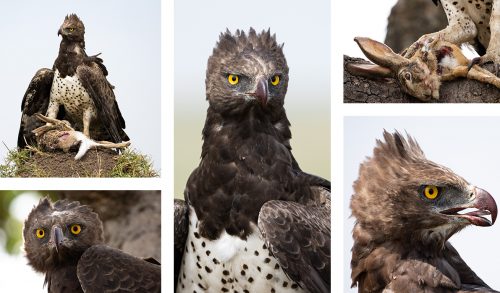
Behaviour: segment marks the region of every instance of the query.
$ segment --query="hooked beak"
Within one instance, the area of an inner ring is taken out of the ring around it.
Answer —
[[[268,97],[268,89],[267,80],[263,79],[262,79],[258,82],[256,90],[254,94],[254,95],[260,103],[263,106],[267,105]]]
[[[50,242],[53,243],[57,253],[59,252],[59,249],[63,242],[64,237],[61,228],[57,226],[54,226],[52,229],[51,237]]]
[[[475,199],[468,205],[463,206],[446,210],[441,212],[443,214],[464,218],[474,225],[479,226],[490,226],[494,224],[496,220],[497,214],[497,206],[495,201],[491,195],[486,191],[482,189],[475,187],[474,191]],[[466,209],[471,210],[466,213],[458,213]],[[491,216],[491,220],[485,217],[486,216]]]
[[[62,30],[61,27],[58,31],[57,35],[60,36],[62,34]]]

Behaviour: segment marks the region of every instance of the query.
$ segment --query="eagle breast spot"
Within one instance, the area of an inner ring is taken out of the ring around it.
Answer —
[[[234,236],[229,235],[224,231],[220,237],[214,241],[203,238],[199,233],[198,222],[195,211],[191,207],[189,222],[189,230],[177,287],[177,292],[277,292],[305,292],[286,275],[277,261],[269,251],[261,237],[257,227],[252,224],[255,232],[251,233],[246,241]]]
[[[58,70],[56,70],[51,88],[50,99],[51,103],[56,103],[64,106],[67,113],[76,121],[81,121],[84,111],[90,109],[92,118],[96,116],[96,109],[94,103],[76,75],[72,76],[61,77]]]

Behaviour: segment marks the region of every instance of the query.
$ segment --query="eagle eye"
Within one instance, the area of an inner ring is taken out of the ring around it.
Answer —
[[[238,84],[239,80],[239,76],[234,74],[229,74],[228,77],[228,81],[231,85],[235,85]]]
[[[36,234],[37,238],[41,239],[45,237],[45,230],[41,228],[37,228],[39,229],[36,229]]]
[[[432,200],[436,198],[439,195],[440,191],[438,187],[434,185],[426,185],[425,187],[424,185],[423,193],[425,197]]]
[[[275,76],[271,77],[270,81],[273,86],[277,86],[280,82],[280,76],[278,75],[273,75]]]
[[[76,235],[80,234],[81,230],[81,226],[77,224],[73,224],[72,226],[71,224],[70,230],[72,234]]]
[[[69,28],[68,30],[71,32],[75,31],[74,30],[74,28]]]

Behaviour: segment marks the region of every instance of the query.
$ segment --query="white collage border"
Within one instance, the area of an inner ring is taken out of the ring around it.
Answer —
[[[343,166],[344,118],[350,116],[500,116],[500,107],[487,104],[362,104],[343,104],[343,53],[335,41],[344,28],[341,21],[346,17],[354,17],[355,12],[351,8],[347,14],[344,6],[349,5],[336,0],[332,0],[331,7],[330,29],[331,37],[331,148],[332,214],[332,292],[342,292],[345,283],[350,281],[343,270],[344,252],[343,242],[344,228],[343,223],[348,215],[344,215],[343,208],[345,198],[343,184]],[[161,72],[162,76],[161,95],[161,178],[113,179],[102,179],[88,178],[78,179],[66,178],[62,179],[50,178],[35,179],[7,178],[0,178],[0,186],[5,190],[152,190],[162,190],[162,282],[163,292],[173,292],[173,217],[174,159],[174,49],[174,0],[161,1]]]

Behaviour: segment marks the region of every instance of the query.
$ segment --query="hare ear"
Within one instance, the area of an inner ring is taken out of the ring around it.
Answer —
[[[370,78],[377,77],[385,78],[383,77],[392,77],[393,75],[391,69],[377,65],[373,64],[362,64],[348,63],[346,66],[347,71],[353,75],[366,77]]]
[[[410,61],[402,56],[393,52],[391,48],[384,44],[368,38],[362,37],[357,37],[354,39],[367,58],[373,62],[379,65],[391,69],[394,73],[401,67],[407,65]]]

